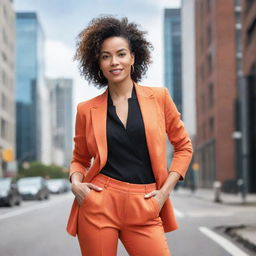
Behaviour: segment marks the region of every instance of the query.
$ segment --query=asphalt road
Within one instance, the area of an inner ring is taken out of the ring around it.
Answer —
[[[80,251],[77,239],[69,235],[65,229],[68,216],[73,199],[73,195],[70,193],[61,195],[52,195],[50,199],[45,201],[24,201],[21,206],[16,206],[12,208],[4,207],[0,207],[0,255],[3,256],[62,256],[73,256],[80,255]],[[171,197],[176,213],[180,227],[178,230],[166,234],[169,246],[173,256],[226,256],[230,255],[237,256],[253,256],[247,250],[229,238],[215,230],[215,226],[230,225],[249,224],[255,222],[255,208],[247,208],[235,206],[220,205],[181,194],[172,194]],[[128,255],[120,242],[119,242],[118,256]]]

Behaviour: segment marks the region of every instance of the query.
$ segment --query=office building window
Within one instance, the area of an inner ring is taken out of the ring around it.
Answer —
[[[6,44],[8,44],[7,35],[5,29],[3,28],[2,32],[3,42]]]
[[[1,124],[0,122],[1,126],[1,130],[0,128],[1,132],[1,138],[6,139],[7,139],[7,131],[8,129],[6,119],[5,121],[2,117],[1,120]]]
[[[7,13],[5,5],[3,5],[3,11],[4,19],[7,20]]]
[[[207,61],[208,75],[210,75],[212,71],[212,62],[213,62],[211,53],[209,53],[207,57]]]
[[[241,6],[241,0],[235,0],[235,5],[237,6]]]
[[[249,9],[255,0],[246,0],[247,8]]]
[[[242,70],[242,59],[241,58],[237,58],[236,61],[237,74],[238,72],[239,74]]]
[[[5,52],[2,51],[2,60],[3,58],[4,62],[7,62],[7,57],[5,53]]]
[[[242,38],[241,33],[241,29],[237,29],[236,32],[236,42],[237,52],[242,52],[242,43],[241,36]]]
[[[180,23],[178,22],[179,23],[175,22],[172,24],[172,29],[173,35],[177,35],[178,34],[179,36],[181,28],[180,27]]]
[[[207,11],[210,12],[211,10],[211,0],[207,0]]]
[[[201,71],[200,69],[201,77],[201,81],[204,82],[204,66],[205,65],[201,64]]]
[[[214,87],[212,83],[210,83],[208,87],[208,96],[209,102],[208,100],[209,106],[209,108],[212,108],[214,104]]]
[[[209,130],[211,134],[214,132],[214,117],[210,117],[209,120]]]
[[[5,95],[5,94],[2,93],[1,98],[1,106],[3,110],[7,110],[7,104],[8,106],[7,102],[7,99]]]
[[[236,23],[240,24],[241,22],[241,12],[240,11],[236,11]]]
[[[205,110],[205,98],[204,94],[201,94],[201,111],[204,112]]]

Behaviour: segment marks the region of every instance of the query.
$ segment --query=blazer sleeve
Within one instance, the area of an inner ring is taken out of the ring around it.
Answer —
[[[75,125],[75,135],[73,139],[74,141],[73,157],[72,158],[70,168],[69,177],[70,183],[71,181],[71,176],[74,172],[78,172],[84,175],[84,178],[89,170],[87,170],[90,166],[91,162],[91,158],[86,145],[87,145],[86,140],[85,118],[86,117],[81,115],[81,109],[80,104],[78,104],[77,109]]]
[[[186,130],[183,122],[180,118],[180,114],[181,115],[171,97],[167,88],[165,88],[165,100],[164,98],[165,106],[165,116],[166,132],[170,141],[174,148],[173,158],[170,166],[168,172],[173,171],[177,172],[181,175],[180,180],[184,180],[189,165],[192,158],[193,150],[192,144],[187,131]]]

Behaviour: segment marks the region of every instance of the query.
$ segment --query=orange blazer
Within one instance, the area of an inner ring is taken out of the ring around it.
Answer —
[[[136,83],[134,83],[139,104],[144,122],[146,138],[148,149],[153,170],[158,190],[163,185],[170,171],[176,171],[181,175],[180,180],[183,180],[191,160],[193,151],[192,144],[179,113],[175,105],[166,88],[142,86]],[[73,158],[71,162],[69,177],[75,172],[79,172],[83,174],[83,182],[90,182],[93,178],[104,166],[107,160],[107,142],[106,131],[107,109],[108,87],[103,94],[86,101],[79,103],[77,108],[74,143]],[[171,201],[171,198],[167,199],[160,212],[160,216],[163,222],[164,232],[172,231],[178,228]],[[76,236],[77,232],[77,221],[79,206],[76,199],[74,198],[67,225],[67,231],[71,236]],[[173,158],[169,168],[167,167],[166,154],[166,133],[174,148]]]

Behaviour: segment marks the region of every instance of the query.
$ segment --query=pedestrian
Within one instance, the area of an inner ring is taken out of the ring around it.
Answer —
[[[93,19],[85,29],[78,36],[76,53],[74,59],[78,61],[81,74],[98,88],[105,88],[104,92],[98,96],[78,104],[76,118],[73,156],[70,169],[70,178],[72,192],[75,196],[67,225],[67,230],[73,237],[77,235],[82,254],[88,256],[115,256],[119,238],[130,255],[137,256],[162,256],[171,255],[165,234],[178,228],[170,198],[170,194],[178,180],[183,180],[192,156],[192,144],[178,111],[167,89],[162,87],[155,87],[143,86],[138,83],[146,72],[151,60],[150,52],[153,48],[151,43],[146,40],[146,32],[141,30],[138,24],[129,22],[127,18],[118,18],[111,16],[101,16]],[[166,152],[166,133],[174,148],[173,161],[167,169]]]

